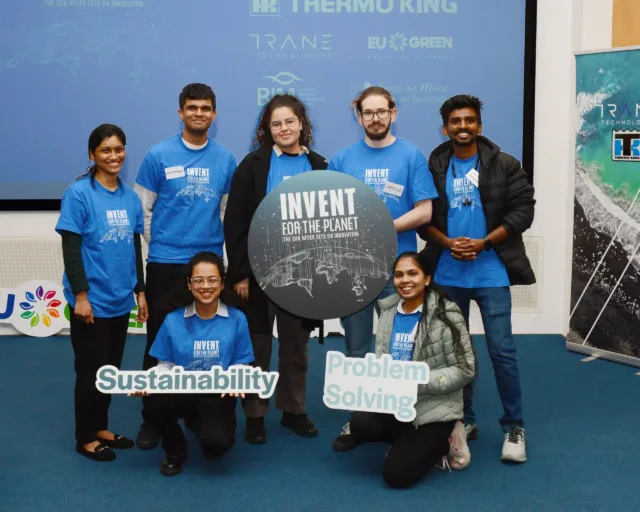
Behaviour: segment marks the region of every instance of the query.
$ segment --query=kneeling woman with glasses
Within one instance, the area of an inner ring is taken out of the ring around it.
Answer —
[[[453,469],[464,469],[471,462],[464,427],[460,421],[463,417],[463,387],[472,380],[475,370],[475,361],[470,338],[462,315],[457,305],[429,286],[432,273],[416,252],[407,252],[400,255],[394,265],[394,286],[397,293],[379,301],[381,311],[376,332],[376,355],[390,354],[394,360],[426,362],[431,370],[429,384],[420,384],[417,391],[416,416],[414,422],[400,422],[393,414],[355,412],[350,423],[351,434],[355,442],[385,442],[391,445],[384,463],[383,478],[393,488],[409,487],[425,476],[436,463],[449,455]]]
[[[214,366],[219,366],[226,371],[231,365],[248,364],[255,361],[246,318],[242,312],[223,303],[220,298],[224,285],[224,264],[220,257],[210,252],[201,252],[192,258],[189,264],[190,269],[188,283],[193,302],[168,314],[163,323],[150,350],[150,355],[158,360],[157,372],[170,371],[175,366],[180,366],[187,371],[209,371]],[[237,395],[195,394],[158,394],[149,396],[151,424],[162,435],[162,447],[166,453],[159,470],[163,475],[172,476],[180,473],[187,456],[187,447],[184,434],[178,422],[180,418],[184,418],[186,427],[193,432],[200,441],[205,457],[211,459],[222,457],[235,443],[236,420],[235,409]]]

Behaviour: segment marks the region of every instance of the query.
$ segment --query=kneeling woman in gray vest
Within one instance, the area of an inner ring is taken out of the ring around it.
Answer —
[[[461,422],[463,415],[463,387],[471,381],[475,372],[475,360],[468,331],[459,308],[439,292],[430,287],[431,273],[417,253],[404,253],[399,256],[394,265],[394,286],[397,293],[379,302],[381,310],[376,333],[376,355],[390,354],[394,360],[426,362],[430,369],[429,384],[419,384],[415,406],[416,416],[413,422],[401,422],[392,414],[362,412],[355,412],[350,423],[351,434],[356,442],[385,442],[391,445],[383,465],[383,478],[393,488],[409,487],[425,476],[438,461],[449,462],[454,469],[465,469],[471,461],[464,428]]]

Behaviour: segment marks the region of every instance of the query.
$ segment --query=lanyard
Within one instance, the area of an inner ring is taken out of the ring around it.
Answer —
[[[453,158],[451,162],[452,166],[452,169],[454,178],[457,178],[456,170],[454,160],[453,162]],[[477,170],[475,171],[479,171],[480,157],[478,156],[475,163],[474,168]]]
[[[471,206],[473,202],[471,198],[469,197],[465,197],[465,199],[461,202],[462,206]],[[451,162],[453,175],[454,179],[458,178],[457,177],[454,160],[452,158]],[[480,158],[478,154],[478,156],[475,163],[474,170],[475,168],[477,172],[478,171],[480,162]]]

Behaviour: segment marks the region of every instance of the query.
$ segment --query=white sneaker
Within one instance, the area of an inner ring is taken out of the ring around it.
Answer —
[[[507,462],[512,462],[523,463],[527,461],[526,449],[527,443],[524,428],[517,426],[513,426],[508,433],[505,434],[505,439],[502,452],[501,460]]]
[[[452,432],[450,439],[450,453],[449,451],[450,464],[453,469],[460,470],[466,469],[469,466],[471,457],[467,442],[467,432],[464,425],[461,421],[457,421]]]

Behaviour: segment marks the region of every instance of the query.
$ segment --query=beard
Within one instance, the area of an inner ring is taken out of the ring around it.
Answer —
[[[381,132],[373,132],[369,130],[369,129],[365,127],[365,132],[368,137],[372,140],[378,141],[383,139],[387,136],[390,131],[391,126],[390,122],[387,126],[377,123],[375,125],[371,125],[370,128],[375,127],[384,127],[385,129]]]
[[[466,130],[462,130],[455,133],[454,137],[451,138],[453,144],[461,147],[465,147],[473,145],[476,141],[476,136],[474,136],[472,132]],[[469,137],[467,140],[461,141],[456,138],[460,133],[465,133],[469,135]]]

